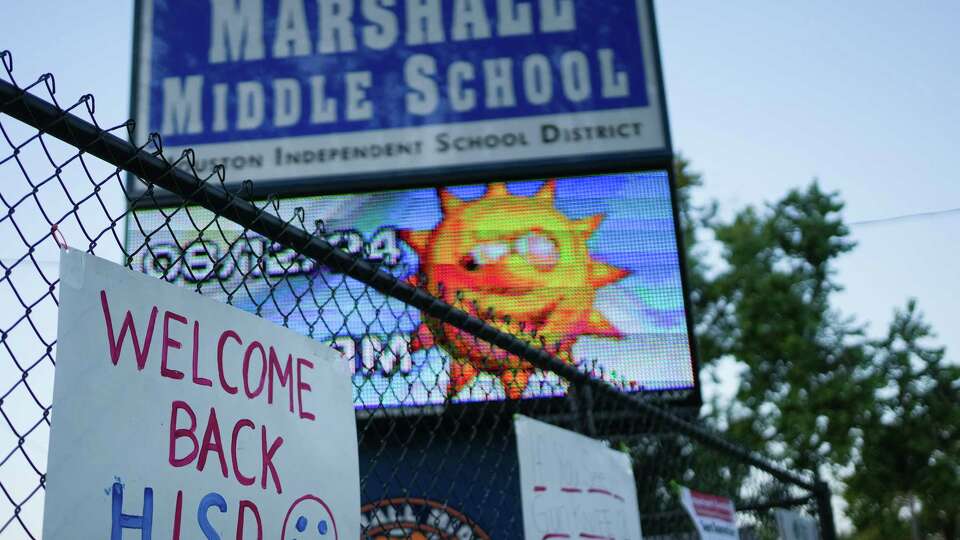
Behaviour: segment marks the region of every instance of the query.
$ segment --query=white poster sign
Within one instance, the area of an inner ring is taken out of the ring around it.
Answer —
[[[317,342],[229,306],[72,249],[61,256],[58,343],[44,521],[45,540],[100,539],[344,540],[358,538],[360,506],[357,443],[349,374],[338,354]]]
[[[695,491],[685,487],[680,487],[680,497],[682,505],[691,518],[702,540],[727,540],[740,538],[736,523],[736,511],[733,502],[728,498]]]
[[[819,535],[816,521],[795,511],[782,509],[778,509],[774,512],[781,540],[819,540]]]
[[[554,538],[621,540],[640,540],[642,536],[634,475],[629,456],[591,438],[522,416],[516,415],[515,422],[520,468],[520,480],[525,538],[536,540]]]

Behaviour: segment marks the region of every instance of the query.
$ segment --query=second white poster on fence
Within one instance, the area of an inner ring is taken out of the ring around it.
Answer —
[[[517,415],[514,422],[519,456],[523,519],[525,538],[543,539],[548,538],[641,540],[642,536],[635,481],[630,458],[627,454],[614,450],[597,440],[539,421]]]

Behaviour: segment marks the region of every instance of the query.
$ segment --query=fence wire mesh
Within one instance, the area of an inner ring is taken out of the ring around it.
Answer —
[[[225,172],[220,166],[207,176],[197,174],[192,153],[186,152],[174,163],[163,160],[160,137],[130,145],[131,123],[100,127],[95,116],[95,99],[88,95],[68,105],[59,104],[52,74],[24,84],[14,78],[12,55],[4,51],[0,93],[0,306],[0,410],[5,426],[0,432],[0,538],[40,538],[53,381],[57,355],[58,257],[64,243],[243,309],[329,343],[357,370],[379,370],[387,385],[360,378],[354,391],[361,465],[362,520],[365,538],[520,538],[523,531],[512,415],[517,411],[604,441],[631,455],[644,534],[647,538],[693,538],[694,532],[671,487],[677,483],[734,498],[744,538],[777,538],[772,510],[789,507],[828,521],[822,502],[830,496],[808,476],[770,463],[671,411],[665,404],[633,396],[587,376],[588,366],[575,366],[555,356],[557,349],[528,329],[455,295],[434,289],[426,280],[407,280],[389,245],[357,246],[341,231],[331,231],[293,202],[273,197],[251,201],[249,185],[234,194],[224,188]],[[541,389],[559,399],[515,401],[510,368],[497,372],[503,384],[472,385],[460,400],[474,403],[461,407],[448,398],[433,407],[408,407],[417,396],[446,395],[451,362],[443,347],[428,347],[416,330],[425,321],[446,338],[445,347],[457,347],[492,365],[536,370]],[[424,534],[413,523],[397,524],[397,508],[415,508],[427,496],[452,519]],[[161,187],[180,196],[179,204],[160,199]],[[428,369],[409,371],[413,352]],[[129,190],[128,171],[144,189]]]

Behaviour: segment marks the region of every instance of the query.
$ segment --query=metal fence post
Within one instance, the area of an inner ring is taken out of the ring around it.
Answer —
[[[830,488],[826,482],[819,480],[816,483],[814,492],[816,499],[822,540],[836,540],[837,536],[831,501],[832,495]]]

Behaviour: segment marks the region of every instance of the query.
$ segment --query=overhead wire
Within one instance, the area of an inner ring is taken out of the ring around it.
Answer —
[[[900,221],[938,217],[949,214],[960,213],[960,207],[940,210],[911,213],[894,216],[850,222],[847,225],[852,227],[882,224]]]

